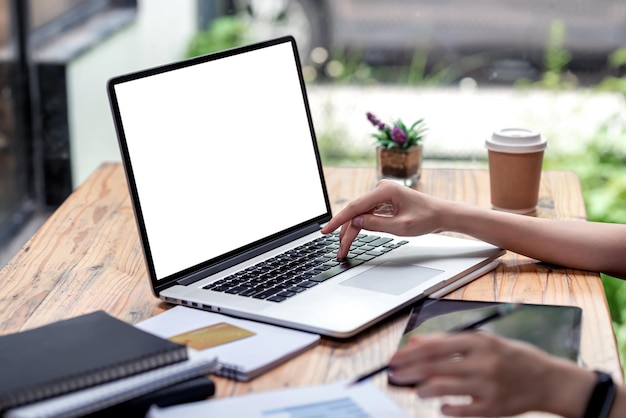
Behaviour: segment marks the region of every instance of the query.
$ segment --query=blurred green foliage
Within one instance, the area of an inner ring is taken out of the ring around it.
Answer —
[[[534,87],[552,90],[558,90],[571,89],[576,87],[576,79],[573,77],[568,77],[567,66],[570,64],[572,57],[571,53],[563,47],[564,42],[566,35],[566,28],[562,21],[558,20],[552,22],[545,52],[543,58],[544,70],[539,80],[535,81],[524,79],[519,80],[514,84],[520,88]]]
[[[602,80],[597,87],[600,91],[613,91],[622,93],[626,98],[626,76],[622,75],[621,77],[615,76],[609,76]],[[609,68],[618,74],[626,65],[626,47],[617,50],[609,56],[608,61]]]
[[[578,173],[589,220],[594,221],[626,224],[626,141],[626,121],[617,117],[612,117],[599,127],[584,152],[546,161],[546,169],[572,169]],[[624,370],[626,363],[626,281],[602,274],[602,278],[607,298]]]
[[[206,30],[197,32],[191,40],[188,47],[186,57],[193,57],[232,48],[243,44],[247,30],[245,23],[240,19],[234,16],[223,16],[214,19]]]

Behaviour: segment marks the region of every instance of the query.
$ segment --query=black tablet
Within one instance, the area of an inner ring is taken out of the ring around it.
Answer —
[[[509,315],[482,325],[478,329],[488,330],[504,337],[520,340],[530,343],[551,354],[578,362],[579,358],[582,309],[575,306],[526,304],[522,304],[521,309]],[[481,318],[490,314],[504,302],[488,302],[426,298],[415,304],[412,308],[406,328],[399,344],[403,346],[411,335],[446,331]]]

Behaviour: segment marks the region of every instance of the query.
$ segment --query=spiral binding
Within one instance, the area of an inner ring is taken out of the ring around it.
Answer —
[[[166,351],[155,357],[146,358],[139,361],[135,360],[117,365],[118,366],[109,369],[91,370],[86,374],[70,376],[62,380],[46,382],[38,386],[21,389],[7,395],[4,402],[0,402],[0,411],[8,408],[54,397],[63,394],[94,386],[111,381],[118,380],[126,377],[171,364],[187,360],[188,356],[188,351],[184,348],[180,348],[174,351]]]
[[[219,362],[219,368],[213,373],[226,378],[238,380],[244,380],[246,377],[245,373],[244,368],[235,364],[231,363],[227,363]]]
[[[109,382],[89,388],[8,410],[3,418],[70,418],[79,417],[123,402],[176,383],[198,376],[211,373],[218,367],[216,359],[192,357],[185,361],[176,363],[141,373],[119,380]]]

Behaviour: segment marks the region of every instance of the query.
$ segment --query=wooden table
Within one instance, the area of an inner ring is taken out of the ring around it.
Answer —
[[[106,163],[69,197],[0,272],[0,334],[15,332],[100,309],[130,323],[137,323],[171,307],[153,297],[149,285],[123,170],[119,163]],[[534,303],[577,305],[583,308],[582,359],[587,367],[608,370],[617,382],[624,382],[606,300],[599,275],[545,264],[510,252],[501,258],[502,262],[497,269],[452,293],[446,297],[490,301],[520,301]],[[323,339],[320,345],[248,383],[240,383],[217,377],[217,396],[221,397],[290,386],[314,385],[352,377],[386,361],[396,349],[408,312],[403,311],[349,340]],[[441,198],[464,201],[484,207],[490,207],[488,171],[480,169],[425,169],[417,189]],[[571,172],[549,171],[543,173],[537,216],[585,221],[586,215],[577,175]],[[326,168],[327,182],[334,213],[376,184],[373,168]],[[439,416],[436,402],[419,400],[411,389],[387,387],[385,376],[379,375],[373,381],[411,415],[423,417]]]

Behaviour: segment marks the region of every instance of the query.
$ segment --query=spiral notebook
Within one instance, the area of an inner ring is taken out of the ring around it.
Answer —
[[[9,410],[4,414],[3,418],[69,418],[80,417],[121,403],[180,382],[213,372],[218,367],[216,359],[200,356],[190,353],[188,360],[162,367],[132,376],[41,401]]]
[[[184,343],[200,355],[211,358],[216,357],[220,367],[213,374],[241,381],[248,381],[313,347],[320,341],[320,335],[232,317],[185,307],[177,306],[147,320],[136,324],[138,328],[161,337]]]
[[[98,311],[73,318],[56,322],[37,328],[0,337],[0,362],[2,369],[0,376],[0,411],[96,385],[178,362],[186,360],[188,355],[186,346],[163,339],[142,331],[102,311]]]

